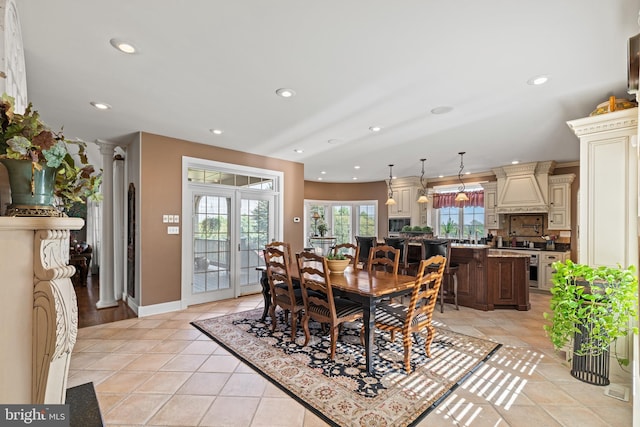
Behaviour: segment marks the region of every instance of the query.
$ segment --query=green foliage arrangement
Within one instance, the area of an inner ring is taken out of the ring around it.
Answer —
[[[0,102],[0,158],[23,160],[30,160],[34,169],[41,170],[45,166],[56,168],[55,194],[67,208],[75,202],[84,203],[87,198],[97,201],[101,200],[102,196],[99,190],[102,177],[88,162],[86,154],[86,143],[82,141],[71,141],[64,138],[63,132],[53,132],[40,118],[39,114],[30,102],[22,115],[14,112],[15,99],[4,93]],[[78,163],[67,149],[73,145],[77,146]]]
[[[449,235],[457,231],[457,224],[450,218],[449,218],[447,223],[445,224],[441,224],[441,232],[448,236]]]
[[[577,264],[568,259],[564,262],[555,262],[552,266],[555,270],[552,281],[550,308],[552,313],[544,313],[544,318],[552,322],[543,326],[556,349],[560,349],[570,341],[579,330],[577,325],[583,325],[592,328],[588,340],[584,340],[580,349],[574,352],[577,355],[598,355],[607,350],[611,342],[620,337],[626,336],[629,332],[630,322],[634,321],[630,328],[633,333],[639,333],[635,322],[638,318],[637,298],[638,292],[638,280],[634,265],[627,268],[602,266],[594,267],[583,264]],[[627,365],[629,360],[618,358],[620,365]]]
[[[412,231],[412,227],[410,225],[406,225],[402,227],[401,231],[404,232],[408,232]]]
[[[336,254],[331,253],[326,256],[326,258],[329,260],[346,260],[347,258],[344,254],[340,253]]]
[[[432,233],[433,231],[432,227],[428,226],[424,226],[423,228],[422,226],[422,231],[426,233]]]

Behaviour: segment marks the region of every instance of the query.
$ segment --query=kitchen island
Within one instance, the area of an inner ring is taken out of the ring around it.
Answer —
[[[458,287],[458,304],[463,306],[485,311],[489,311],[498,308],[509,308],[523,311],[530,309],[528,282],[529,257],[525,254],[489,254],[489,245],[459,244],[451,244],[451,263],[458,265],[457,275]],[[451,290],[450,283],[443,284]]]

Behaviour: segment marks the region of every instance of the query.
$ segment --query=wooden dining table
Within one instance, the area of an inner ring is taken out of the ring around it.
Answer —
[[[411,276],[391,273],[384,271],[370,271],[350,266],[342,273],[328,275],[334,290],[334,294],[344,296],[362,305],[363,311],[364,334],[366,368],[367,372],[372,373],[373,367],[373,357],[376,304],[382,299],[406,294],[411,290],[415,282],[415,277]],[[299,273],[297,269],[292,269],[291,274],[293,280],[299,281]],[[265,295],[265,315],[271,302]],[[264,294],[264,286],[268,287],[268,281],[261,279]]]

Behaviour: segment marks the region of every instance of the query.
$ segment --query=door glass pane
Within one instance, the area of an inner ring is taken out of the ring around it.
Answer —
[[[227,197],[196,195],[194,199],[193,241],[194,265],[192,283],[192,293],[194,294],[219,290],[230,288],[230,207],[231,199]]]
[[[261,272],[256,270],[256,267],[264,265],[262,249],[269,240],[270,208],[269,200],[264,200],[244,198],[241,199],[240,220],[240,285],[243,286],[259,283]]]

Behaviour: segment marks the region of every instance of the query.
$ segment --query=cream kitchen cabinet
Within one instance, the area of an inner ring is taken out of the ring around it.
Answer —
[[[549,176],[549,209],[547,229],[552,230],[571,230],[571,185],[575,178],[575,174],[567,174],[565,175],[553,175]]]
[[[484,201],[485,229],[497,229],[501,228],[499,217],[499,215],[497,212],[497,182],[489,182],[481,184],[484,190]]]
[[[399,187],[393,189],[393,197],[397,204],[389,206],[389,217],[411,217],[414,205],[417,203],[415,197],[414,198],[415,191],[414,187]]]
[[[554,262],[558,261],[563,262],[570,258],[570,251],[562,252],[548,252],[542,251],[540,253],[538,271],[538,288],[544,290],[549,290],[553,285],[552,278],[555,271],[552,266]]]
[[[580,184],[578,222],[578,262],[594,266],[636,265],[638,261],[637,227],[638,209],[638,170],[637,141],[638,108],[633,108],[566,122],[580,139]]]

